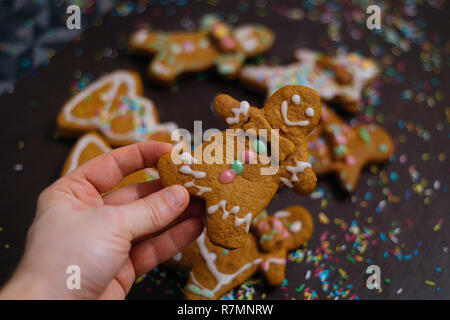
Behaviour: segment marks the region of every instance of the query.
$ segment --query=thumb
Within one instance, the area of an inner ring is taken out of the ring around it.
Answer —
[[[124,227],[126,232],[130,234],[131,240],[150,234],[157,232],[165,227],[178,217],[182,213],[189,203],[189,195],[186,189],[179,185],[174,185],[169,187],[165,188],[146,197],[122,206],[118,208],[119,214],[124,215],[123,220],[125,222],[122,227]]]

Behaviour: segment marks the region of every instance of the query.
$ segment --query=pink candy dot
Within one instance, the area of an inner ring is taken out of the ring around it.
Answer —
[[[253,151],[247,150],[243,150],[241,154],[241,160],[245,163],[249,163],[253,161],[255,157],[255,153]]]
[[[348,140],[347,141],[347,137],[341,134],[337,134],[336,137],[336,141],[340,144],[346,144]]]
[[[346,157],[346,161],[348,165],[354,165],[356,162],[355,158],[352,156],[350,155]]]
[[[222,171],[219,176],[219,181],[223,184],[228,184],[232,182],[235,178],[236,175],[235,174],[234,170],[230,169],[229,169]]]

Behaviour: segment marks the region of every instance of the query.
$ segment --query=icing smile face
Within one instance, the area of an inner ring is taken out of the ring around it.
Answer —
[[[281,105],[281,113],[283,117],[283,119],[286,125],[304,127],[309,125],[311,121],[307,120],[303,120],[295,122],[290,121],[288,118],[288,105],[287,101],[283,101]],[[304,113],[306,117],[310,118],[314,117],[315,113],[314,109],[310,107],[307,107]],[[291,99],[295,106],[296,106],[300,105],[301,99],[299,95],[296,94],[291,97]]]
[[[286,133],[290,135],[298,135],[299,132],[308,133],[316,126],[320,118],[320,99],[316,93],[312,94],[310,90],[302,90],[299,92],[290,92],[286,91],[278,91],[274,95],[279,95],[277,98],[282,102],[278,105],[274,104],[266,105],[265,110],[266,114],[274,114],[275,116],[270,117],[270,122],[272,126],[279,127],[282,133]],[[291,85],[284,88],[292,87]]]

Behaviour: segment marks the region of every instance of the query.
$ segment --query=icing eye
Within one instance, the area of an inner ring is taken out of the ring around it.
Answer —
[[[302,227],[302,225],[301,221],[296,221],[292,223],[290,227],[290,231],[294,233],[296,233],[300,231]]]
[[[313,117],[315,114],[314,109],[310,107],[308,107],[305,111],[305,115],[308,117]]]
[[[301,99],[299,95],[296,94],[292,96],[291,99],[294,104],[297,105],[300,103]]]

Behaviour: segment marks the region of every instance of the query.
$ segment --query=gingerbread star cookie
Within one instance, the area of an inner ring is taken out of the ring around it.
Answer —
[[[70,99],[63,107],[57,118],[57,122],[59,134],[64,137],[77,137],[86,132],[96,130],[100,131],[112,146],[121,146],[149,139],[170,142],[170,134],[177,126],[173,123],[159,123],[157,111],[152,101],[143,97],[142,81],[136,72],[120,70],[106,75],[93,82]]]
[[[190,300],[207,299],[218,299],[226,292],[246,281],[257,271],[261,270],[268,282],[275,287],[283,282],[285,275],[286,256],[289,250],[295,249],[310,239],[313,231],[313,221],[307,210],[299,206],[291,206],[270,216],[265,211],[256,217],[252,222],[250,235],[248,241],[244,247],[234,250],[228,250],[215,245],[209,240],[205,232],[193,243],[181,251],[165,264],[189,273],[189,278],[185,287],[185,297]]]
[[[129,43],[129,47],[132,52],[153,56],[152,61],[148,68],[148,73],[151,79],[161,83],[170,84],[180,75],[185,73],[205,70],[215,66],[220,75],[226,78],[234,78],[238,73],[246,58],[255,56],[264,52],[273,45],[274,34],[264,26],[252,24],[241,26],[233,29],[213,15],[208,15],[203,17],[200,30],[189,32],[185,31],[173,32],[152,32],[146,29],[141,29],[132,34]]]
[[[349,126],[337,115],[329,108],[322,106],[321,122],[308,137],[308,150],[310,153],[313,169],[316,174],[320,176],[330,173],[334,173],[339,180],[342,187],[351,193],[355,188],[361,171],[368,163],[378,163],[387,161],[394,151],[393,141],[387,132],[379,126],[372,124],[362,124],[355,126]]]
[[[112,150],[112,149],[108,143],[101,135],[96,132],[89,132],[80,137],[70,152],[61,172],[61,176],[64,176],[68,174],[84,163],[94,158]],[[157,179],[159,178],[158,172],[153,168],[147,168],[133,173],[127,176],[120,181],[118,185],[111,190],[106,193],[108,193],[125,186]]]
[[[222,94],[216,97],[214,103],[214,110],[228,126],[228,130],[217,133],[190,152],[166,154],[159,159],[157,167],[162,184],[166,186],[177,184],[185,185],[191,195],[205,199],[207,212],[206,219],[208,237],[214,244],[231,249],[242,247],[247,243],[248,233],[251,220],[266,207],[276,192],[281,182],[294,190],[297,194],[308,194],[315,188],[316,177],[312,170],[306,145],[306,137],[319,121],[321,104],[320,99],[316,92],[310,88],[299,86],[286,86],[273,94],[267,101],[262,109],[250,106],[247,101],[238,101],[227,95]]]
[[[259,91],[266,92],[270,95],[281,87],[294,84],[307,86],[317,91],[323,101],[337,103],[345,110],[349,112],[356,112],[358,109],[358,103],[361,99],[362,92],[369,82],[376,77],[378,73],[378,69],[375,63],[371,60],[354,53],[345,54],[340,52],[333,56],[329,56],[307,49],[300,49],[295,52],[295,56],[298,61],[286,66],[246,66],[241,70],[240,79],[244,84]]]

